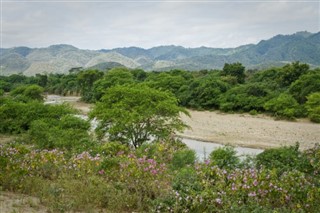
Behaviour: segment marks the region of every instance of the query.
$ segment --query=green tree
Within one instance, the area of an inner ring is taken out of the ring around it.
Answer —
[[[90,123],[86,121],[73,115],[66,115],[61,117],[61,119],[46,119],[46,118],[33,121],[30,126],[28,133],[29,138],[31,142],[35,144],[39,148],[44,149],[61,148],[74,151],[79,152],[86,150],[92,145],[88,131],[90,127]]]
[[[220,100],[219,98],[220,104],[220,109],[224,111],[244,111],[248,112],[252,110],[264,111],[263,105],[266,101],[270,99],[271,92],[267,84],[259,83],[251,83],[247,84],[243,84],[232,88],[225,93],[221,95]]]
[[[99,101],[103,95],[104,95],[108,88],[118,85],[131,84],[135,82],[133,74],[126,68],[118,67],[119,68],[114,68],[107,72],[102,79],[99,80],[94,83],[93,90],[94,99],[95,101]]]
[[[11,91],[10,94],[13,97],[15,97],[19,100],[21,100],[25,102],[29,100],[34,100],[43,101],[43,95],[44,89],[41,87],[37,85],[32,85],[26,86],[28,85],[23,85],[21,86],[20,86]]]
[[[264,107],[267,111],[272,112],[273,112],[275,116],[291,119],[295,119],[293,118],[297,115],[297,111],[299,107],[299,105],[297,102],[291,95],[283,93],[276,97],[268,101],[264,104]]]
[[[196,79],[190,83],[187,93],[188,94],[187,99],[185,102],[187,102],[187,106],[189,106],[193,108],[201,108],[206,109],[215,108],[219,108],[219,99],[221,94],[226,92],[230,87],[228,84],[222,81],[217,77],[215,76],[209,75],[204,77]]]
[[[88,70],[86,71],[81,71],[77,76],[77,80],[81,90],[82,99],[87,102],[92,102],[93,100],[93,92],[92,94],[93,86],[94,82],[101,78],[103,76],[103,72],[95,70]]]
[[[245,68],[241,63],[237,62],[237,63],[228,64],[228,63],[225,64],[221,73],[221,75],[226,76],[233,76],[237,78],[237,82],[240,83],[244,83],[245,79]]]
[[[90,114],[91,119],[95,117],[100,121],[97,132],[100,137],[108,136],[109,140],[119,141],[123,143],[131,144],[136,148],[145,142],[153,138],[158,139],[162,139],[167,137],[176,131],[182,131],[186,126],[180,119],[179,114],[182,113],[188,114],[186,110],[178,106],[177,99],[170,93],[156,90],[143,85],[116,86],[107,90],[100,102],[98,102]]]
[[[292,64],[288,64],[283,67],[282,68],[280,71],[278,80],[280,85],[283,87],[285,87],[289,86],[294,82],[302,75],[308,72],[309,70],[309,65],[305,64],[301,64],[298,62],[293,62]]]
[[[311,72],[301,76],[300,78],[290,85],[289,91],[297,101],[301,104],[305,103],[307,100],[307,96],[312,93],[316,92],[320,92],[320,69],[317,74],[317,72]]]
[[[320,92],[310,94],[307,98],[306,107],[308,111],[308,116],[310,119],[310,120],[315,122],[320,123]]]

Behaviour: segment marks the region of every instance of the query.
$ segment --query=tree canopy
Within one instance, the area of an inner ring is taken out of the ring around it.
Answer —
[[[153,139],[162,139],[167,137],[174,132],[183,130],[186,126],[179,118],[180,113],[188,114],[184,108],[178,106],[178,101],[171,93],[154,89],[144,85],[140,85],[122,86],[118,85],[107,90],[101,101],[96,104],[90,115],[91,119],[95,117],[100,121],[97,131],[100,137],[108,136],[109,140],[116,140],[124,143],[128,143],[132,145],[136,148],[146,141]]]

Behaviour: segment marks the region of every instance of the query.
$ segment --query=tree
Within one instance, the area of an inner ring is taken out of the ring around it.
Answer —
[[[94,101],[99,101],[103,95],[104,95],[108,88],[118,85],[131,84],[135,82],[134,79],[133,75],[127,68],[117,67],[119,68],[114,68],[107,72],[102,79],[100,79],[94,83],[93,88]]]
[[[316,92],[320,92],[320,69],[319,72],[313,71],[315,72],[310,72],[301,76],[300,78],[290,85],[289,91],[296,100],[301,104],[305,103],[307,100],[307,96],[312,93]]]
[[[20,86],[11,91],[10,94],[12,97],[16,97],[16,99],[21,100],[22,100],[25,102],[29,101],[30,100],[34,100],[43,101],[43,97],[42,95],[44,91],[45,90],[41,87],[37,85],[33,85],[25,86],[27,85],[23,85],[21,86]]]
[[[136,148],[145,142],[153,138],[156,139],[162,139],[167,137],[176,131],[182,131],[186,126],[180,119],[179,114],[182,113],[188,114],[184,108],[179,107],[177,99],[170,93],[150,88],[145,85],[130,85],[122,86],[118,85],[107,90],[101,101],[96,104],[90,115],[91,118],[97,118],[100,122],[97,132],[100,137],[108,136],[109,140],[119,141],[123,143],[131,144]]]
[[[226,63],[224,66],[221,74],[225,76],[233,76],[237,78],[237,82],[240,83],[244,83],[245,79],[245,67],[240,63],[239,62],[230,64]]]
[[[285,87],[289,86],[294,82],[302,75],[308,72],[309,70],[309,65],[305,64],[301,64],[298,62],[293,62],[292,64],[288,64],[283,67],[282,68],[280,71],[278,80],[280,85],[283,87]]]
[[[308,111],[308,117],[309,117],[311,121],[315,122],[320,123],[320,92],[318,92],[310,94],[307,98],[308,99],[305,105]]]
[[[92,102],[93,100],[93,95],[92,91],[94,82],[101,78],[103,76],[103,72],[95,70],[89,70],[85,71],[82,71],[77,75],[77,79],[78,83],[81,88],[81,91],[82,99],[87,102]]]
[[[295,99],[290,95],[285,93],[283,93],[276,97],[271,99],[264,104],[265,111],[266,110],[274,113],[274,116],[283,117],[283,118],[292,119],[297,115],[297,111],[299,107],[299,105]]]

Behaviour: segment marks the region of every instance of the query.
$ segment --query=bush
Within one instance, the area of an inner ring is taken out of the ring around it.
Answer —
[[[70,106],[66,105],[45,105],[38,101],[31,101],[26,103],[18,102],[10,98],[4,98],[0,105],[0,133],[12,133],[16,134],[24,132],[29,130],[31,122],[35,120],[42,119],[59,119],[63,116],[72,113],[76,112]]]
[[[315,122],[320,123],[320,92],[316,92],[318,93],[313,93],[308,96],[307,99],[308,99],[305,105],[308,111],[308,117],[309,117],[311,121]]]
[[[174,153],[173,156],[172,162],[171,162],[173,170],[174,169],[180,169],[189,165],[190,166],[194,164],[196,160],[196,154],[194,150],[186,149],[182,150],[180,150]]]
[[[23,85],[24,86],[20,86],[11,91],[10,94],[12,97],[16,97],[16,99],[26,102],[30,100],[34,100],[43,101],[43,97],[42,95],[44,91],[45,90],[41,87],[37,85],[31,85],[27,86]]]
[[[299,104],[297,102],[291,95],[285,94],[280,94],[279,96],[270,100],[264,104],[264,106],[265,110],[266,110],[273,113],[273,115],[277,117],[289,119],[293,119],[296,117],[298,108],[299,108]]]
[[[87,150],[94,145],[88,134],[88,132],[90,125],[87,121],[81,119],[70,115],[66,115],[61,118],[61,120],[47,119],[43,119],[32,121],[30,129],[28,132],[29,137],[32,143],[36,144],[38,148],[43,149],[64,148],[62,149],[72,150],[77,152],[81,152]]]
[[[289,171],[295,169],[305,173],[312,173],[313,170],[311,165],[306,155],[303,153],[299,151],[299,145],[297,142],[296,146],[285,147],[269,149],[257,155],[256,160],[257,166],[260,167],[262,166],[269,169],[277,169],[280,174],[286,171]]]
[[[220,148],[219,148],[211,152],[209,157],[211,166],[212,165],[215,165],[219,167],[219,168],[230,169],[237,167],[240,162],[240,161],[239,157],[236,156],[237,152],[236,151],[233,147],[229,146],[225,146]]]

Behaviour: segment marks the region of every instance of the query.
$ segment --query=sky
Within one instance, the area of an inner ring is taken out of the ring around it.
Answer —
[[[186,47],[198,47],[203,46],[220,48],[235,47],[251,43],[257,44],[262,39],[266,40],[278,34],[292,34],[299,31],[307,31],[315,33],[320,31],[320,0],[303,1],[295,0],[286,1],[270,0],[170,0],[139,0],[133,1],[129,0],[107,1],[109,0],[91,1],[61,0],[57,1],[51,0],[0,0],[1,12],[1,47],[6,48],[19,46],[38,47],[45,47],[55,44],[69,44],[82,49],[108,49],[135,46],[145,48],[163,45],[180,45]]]

